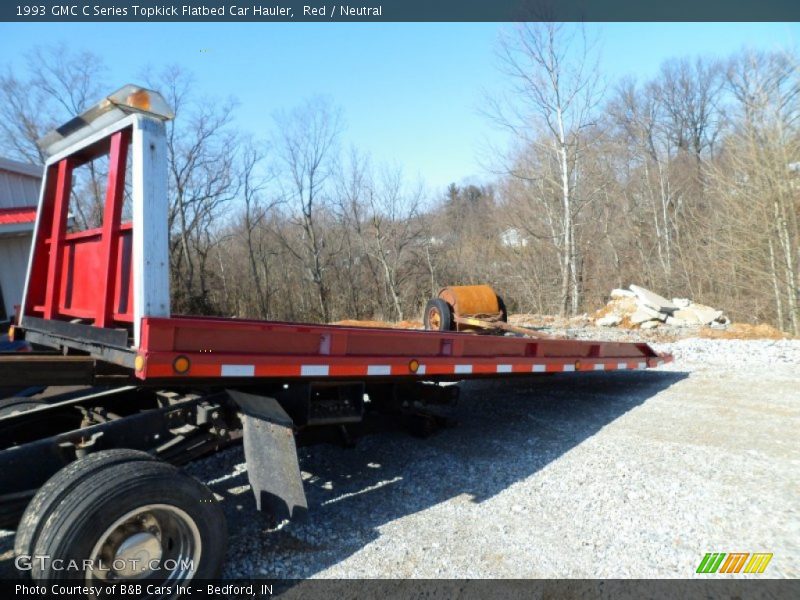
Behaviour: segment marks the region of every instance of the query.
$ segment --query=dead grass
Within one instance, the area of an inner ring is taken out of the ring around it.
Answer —
[[[406,320],[396,323],[374,320],[342,320],[331,324],[336,325],[354,327],[377,328],[408,329],[423,329],[423,325],[421,321],[413,320]]]
[[[709,327],[681,329],[676,329],[662,325],[656,329],[643,332],[647,338],[656,341],[673,341],[684,338],[697,337],[712,339],[792,339],[791,335],[781,331],[768,324],[759,324],[733,323],[725,329],[718,329]],[[554,329],[566,329],[575,327],[575,317],[571,320],[556,316],[535,314],[511,314],[508,319],[511,324],[532,327],[546,327]],[[420,320],[405,320],[397,323],[375,320],[342,320],[332,323],[340,326],[420,330],[425,328]],[[623,316],[622,321],[612,329],[623,329],[639,331],[639,327],[630,322],[627,304],[628,297],[614,301],[620,301],[624,306],[618,306],[616,311],[611,304],[595,312],[594,319],[613,313]]]
[[[733,323],[725,329],[717,329],[708,327],[704,327],[700,329],[698,336],[702,338],[721,339],[792,339],[791,335],[781,331],[770,325],[762,323],[754,325],[745,323]]]
[[[394,324],[394,328],[409,329],[424,329],[424,325],[422,321],[416,320],[405,320]]]
[[[615,298],[611,300],[604,306],[594,313],[594,318],[601,318],[613,314],[623,317],[628,317],[637,311],[638,305],[635,298],[627,297]]]

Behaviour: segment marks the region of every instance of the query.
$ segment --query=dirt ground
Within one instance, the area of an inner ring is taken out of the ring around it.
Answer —
[[[301,448],[301,462],[310,508],[309,520],[271,529],[254,509],[241,448],[233,448],[188,466],[187,471],[204,481],[222,498],[230,529],[226,577],[343,578],[691,578],[706,552],[767,552],[775,555],[763,577],[800,577],[800,374],[800,340],[737,341],[696,338],[654,345],[675,355],[675,362],[652,371],[561,374],[544,377],[463,383],[460,403],[446,410],[451,426],[422,441],[400,430],[365,436],[353,449],[327,445]],[[0,574],[11,574],[12,531],[0,535]]]
[[[566,338],[589,339],[588,338],[639,341],[675,341],[688,338],[731,339],[747,340],[768,339],[793,339],[790,334],[783,332],[768,324],[732,323],[724,327],[677,327],[663,326],[650,330],[641,330],[625,317],[618,326],[608,328],[594,326],[592,319],[604,316],[611,310],[607,307],[596,312],[593,316],[583,315],[568,318],[555,316],[526,313],[509,315],[509,323],[520,326],[533,328],[558,338]],[[392,322],[372,320],[341,320],[332,324],[355,327],[377,327],[401,329],[424,329],[423,322],[414,320]],[[635,301],[630,300],[633,306]]]
[[[353,450],[322,446],[302,450],[311,513],[309,521],[269,532],[255,526],[258,520],[247,492],[226,502],[232,532],[227,576],[274,575],[283,577],[490,578],[589,577],[692,578],[705,552],[773,552],[769,577],[800,576],[800,447],[795,436],[800,429],[800,342],[697,340],[658,345],[676,354],[676,362],[658,370],[462,383],[462,401],[447,413],[455,425],[423,441],[400,432],[367,436]],[[245,486],[240,450],[195,466],[195,475],[216,480],[219,491]]]

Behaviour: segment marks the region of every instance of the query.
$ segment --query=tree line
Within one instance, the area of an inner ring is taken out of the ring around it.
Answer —
[[[396,167],[376,163],[356,148],[343,147],[344,114],[331,100],[316,96],[275,115],[271,132],[245,133],[235,127],[236,101],[201,96],[191,75],[179,67],[145,71],[144,82],[164,95],[178,117],[168,124],[170,262],[174,312],[299,321],[354,319],[417,319],[426,300],[447,284],[491,283],[512,311],[570,315],[600,307],[611,288],[637,283],[667,296],[683,296],[724,309],[734,320],[767,322],[800,336],[800,72],[797,52],[744,50],[724,59],[700,57],[669,59],[651,79],[603,82],[596,45],[577,25],[521,24],[506,31],[497,46],[497,60],[509,83],[506,93],[484,99],[485,117],[509,132],[510,146],[494,150],[493,174],[481,185],[454,185],[432,194]],[[24,77],[7,68],[0,77],[0,155],[41,163],[35,139],[108,93],[107,71],[99,57],[58,47],[32,50]],[[105,169],[100,160],[76,173],[71,209],[74,228],[97,226],[101,217]]]

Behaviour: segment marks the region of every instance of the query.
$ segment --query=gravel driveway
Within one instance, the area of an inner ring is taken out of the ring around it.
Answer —
[[[774,577],[800,577],[800,341],[727,341],[691,339],[656,347],[676,353],[675,363],[653,371],[554,375],[526,381],[486,381],[463,383],[460,403],[446,412],[458,424],[422,441],[399,431],[366,436],[352,450],[326,445],[300,449],[311,515],[307,521],[270,530],[255,508],[245,475],[242,448],[233,448],[187,468],[223,496],[230,532],[226,576],[418,578],[691,577],[705,552],[773,552],[767,575]],[[0,553],[11,546],[11,537],[0,538]]]

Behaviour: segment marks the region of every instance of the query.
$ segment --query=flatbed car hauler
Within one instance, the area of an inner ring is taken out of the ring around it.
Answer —
[[[218,575],[224,559],[226,533],[223,512],[206,486],[181,472],[176,466],[242,439],[251,484],[258,507],[280,520],[301,514],[307,509],[294,441],[309,430],[356,425],[370,412],[405,418],[413,405],[451,401],[458,388],[438,383],[485,377],[522,377],[546,373],[650,368],[672,359],[658,355],[646,344],[478,335],[448,331],[414,331],[171,315],[168,267],[168,188],[165,122],[174,116],[161,96],[152,91],[128,85],[40,141],[47,157],[22,308],[11,336],[31,343],[34,352],[0,356],[0,386],[85,386],[41,401],[21,396],[0,401],[0,521],[17,529],[14,551],[19,558],[49,556],[29,563],[32,580],[76,579],[90,586],[134,578],[183,582]],[[109,172],[101,227],[70,233],[67,226],[73,169],[107,155]],[[56,559],[87,565],[78,571],[53,568]],[[126,178],[131,200],[131,221],[123,222]]]

